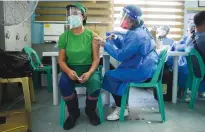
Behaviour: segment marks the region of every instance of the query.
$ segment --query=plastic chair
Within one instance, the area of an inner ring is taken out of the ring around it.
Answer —
[[[52,92],[53,88],[52,87],[52,77],[51,73],[52,71],[52,67],[50,66],[45,66],[41,67],[42,65],[42,63],[39,58],[37,54],[32,48],[28,47],[24,47],[24,50],[28,55],[31,60],[31,66],[32,66],[34,70],[33,75],[34,83],[35,87],[37,87],[39,83],[38,82],[39,76],[38,78],[38,73],[46,72],[47,76],[48,84],[48,92]],[[34,57],[36,61],[35,63],[33,60],[32,55],[34,55]]]
[[[193,48],[194,49],[191,49],[187,58],[187,62],[189,71],[189,79],[188,79],[187,83],[191,82],[192,86],[191,84],[191,98],[189,106],[192,110],[194,107],[196,96],[197,93],[201,82],[202,81],[205,74],[205,65],[203,60],[201,56],[198,51]],[[200,67],[201,77],[196,77],[196,75],[194,74],[192,61],[191,60],[192,56],[195,56],[198,61]],[[186,91],[185,96],[187,92],[187,88]]]
[[[188,66],[189,71],[188,76],[186,83],[186,87],[185,87],[182,99],[183,102],[187,102],[186,101],[187,94],[189,89],[191,90],[192,86],[193,74],[192,72],[191,74],[191,69],[190,68],[192,67]],[[186,61],[187,59],[188,60],[188,57],[186,57]],[[187,61],[187,62],[188,62],[188,61]]]
[[[35,96],[34,92],[33,83],[32,79],[28,77],[20,77],[18,78],[10,78],[6,79],[0,78],[0,83],[16,83],[20,82],[22,85],[24,96],[25,103],[25,107],[28,112],[31,112],[31,101],[34,102],[35,102]]]
[[[123,122],[124,120],[124,111],[126,106],[126,102],[129,94],[129,91],[130,87],[141,88],[148,88],[152,87],[156,89],[158,98],[159,110],[161,114],[162,122],[165,122],[166,120],[164,104],[162,88],[162,74],[164,69],[164,65],[167,54],[167,49],[166,49],[162,51],[159,56],[160,56],[160,60],[158,64],[158,67],[156,71],[153,76],[153,77],[150,82],[146,83],[129,83],[129,84],[125,92],[122,97],[120,113],[120,121]]]
[[[100,96],[99,94],[97,105],[100,119],[101,123],[101,125],[104,121],[104,113],[103,109],[102,96],[100,92]],[[60,125],[62,128],[65,120],[65,102],[63,98],[61,98],[60,107]],[[102,81],[102,66],[99,66],[99,68],[101,79]],[[82,84],[76,84],[75,87],[86,87]]]

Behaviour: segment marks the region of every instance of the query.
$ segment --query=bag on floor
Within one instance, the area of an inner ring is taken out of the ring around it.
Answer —
[[[172,99],[172,85],[173,75],[172,71],[169,70],[169,68],[165,62],[164,73],[163,71],[162,85],[163,83],[162,88],[164,101],[171,101]],[[153,91],[154,97],[157,101],[158,100],[157,93],[155,89],[154,88],[154,93]]]
[[[3,78],[13,78],[17,77],[30,76],[33,70],[30,64],[30,60],[28,55],[23,51],[5,51],[1,49],[0,50],[0,77]]]

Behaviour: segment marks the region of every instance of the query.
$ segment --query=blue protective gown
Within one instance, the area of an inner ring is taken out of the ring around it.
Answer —
[[[121,62],[121,64],[114,70],[113,70],[106,72],[103,81],[103,88],[113,94],[122,96],[125,91],[125,90],[130,82],[135,82],[137,83],[142,82],[152,77],[154,73],[157,68],[157,66],[159,59],[158,55],[154,49],[155,45],[155,43],[151,35],[146,27],[142,24],[140,26],[126,32],[123,36],[119,36],[117,39],[113,40],[107,40],[107,41],[104,47],[104,50],[108,52],[112,57]]]
[[[174,40],[170,38],[166,37],[161,39],[163,40],[162,41],[163,45],[170,45],[171,46],[174,42]]]
[[[186,84],[186,82],[188,78],[188,72],[189,72],[187,64],[186,57],[182,56],[179,57],[178,66],[178,82],[179,88],[183,88],[187,87]],[[172,45],[171,50],[174,51],[174,50],[179,51],[185,51],[185,48],[193,48],[192,38],[191,40],[191,38],[187,36],[183,36],[181,40],[178,42]],[[203,51],[205,52],[205,32],[204,35],[201,33],[196,33],[196,40],[199,48],[204,50]],[[167,63],[172,70],[173,62],[173,57],[168,57]],[[203,81],[202,80],[199,90],[199,92],[205,92],[205,82]],[[198,72],[197,70],[196,72]]]

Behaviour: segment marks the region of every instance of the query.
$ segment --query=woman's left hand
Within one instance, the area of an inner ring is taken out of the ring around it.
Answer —
[[[84,73],[84,74],[80,76],[80,80],[79,81],[80,83],[84,83],[90,78],[91,74],[88,72]]]

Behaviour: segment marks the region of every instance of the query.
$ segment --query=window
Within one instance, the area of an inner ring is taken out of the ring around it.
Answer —
[[[119,24],[119,20],[116,19],[120,14],[121,9],[126,5],[131,4],[137,5],[137,6],[141,7],[141,8],[143,12],[143,17],[145,24],[148,28],[150,31],[152,27],[156,25],[169,25],[170,27],[170,32],[168,36],[176,40],[179,40],[181,37],[183,33],[184,24],[183,26],[184,20],[184,2],[182,1],[166,2],[168,1],[157,1],[145,0],[141,1],[135,0],[114,0],[114,26],[114,30],[120,30]]]

